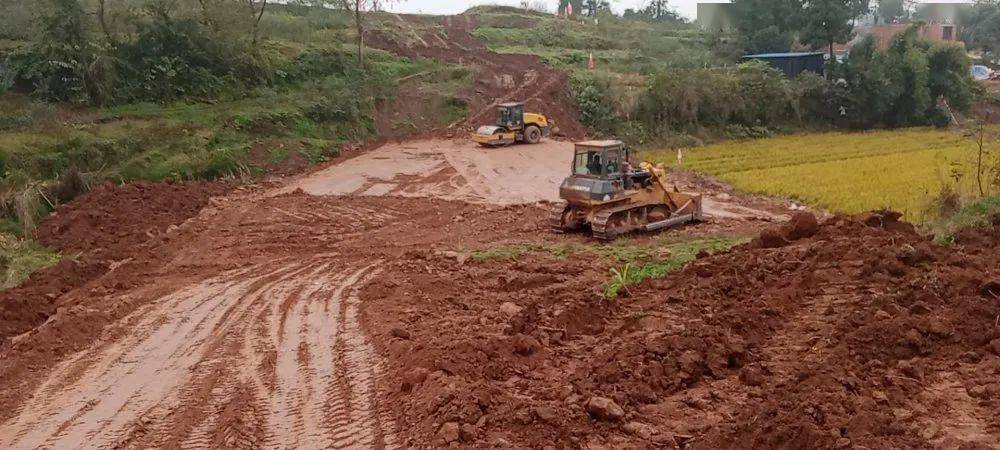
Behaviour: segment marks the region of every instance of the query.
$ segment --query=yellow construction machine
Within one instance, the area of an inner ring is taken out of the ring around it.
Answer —
[[[552,220],[552,229],[557,232],[565,232],[589,228],[596,239],[608,240],[638,230],[652,231],[703,219],[701,194],[679,192],[676,188],[669,188],[665,169],[645,162],[636,170],[630,165],[633,157],[630,149],[620,141],[615,140],[576,142],[571,175],[560,185],[560,197],[567,202],[566,206],[556,211]]]
[[[544,137],[550,135],[551,123],[544,115],[524,112],[524,104],[519,102],[502,103],[497,106],[497,120],[495,125],[482,126],[471,136],[474,141],[485,147],[494,147],[512,144],[518,142],[524,142],[532,144],[537,143]]]

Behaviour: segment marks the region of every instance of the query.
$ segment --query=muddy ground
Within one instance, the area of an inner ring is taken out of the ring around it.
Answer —
[[[1000,346],[997,232],[965,235],[953,249],[934,246],[907,226],[879,215],[855,218],[835,217],[821,223],[772,232],[729,253],[697,259],[680,272],[633,288],[631,298],[603,299],[597,289],[608,275],[589,258],[534,255],[510,262],[460,263],[446,255],[429,253],[396,263],[398,276],[372,282],[361,294],[374,329],[389,357],[392,404],[405,406],[396,416],[409,437],[406,446],[431,447],[453,442],[475,447],[564,448],[994,448],[1000,440]]]
[[[85,277],[48,271],[13,291],[46,300],[26,329],[4,317],[5,340],[0,348],[0,446],[7,448],[63,447],[86,441],[92,447],[435,447],[439,446],[597,448],[686,446],[701,447],[926,447],[997,443],[998,303],[997,232],[964,236],[955,247],[936,247],[890,217],[828,219],[814,229],[800,219],[792,230],[777,230],[729,253],[700,258],[676,274],[631,288],[632,298],[604,299],[601,291],[613,262],[592,253],[530,252],[512,260],[469,259],[472,250],[568,244],[594,246],[585,236],[549,234],[547,191],[564,143],[486,151],[468,143],[430,140],[379,148],[302,176],[229,191],[223,187],[166,185],[100,189],[65,207],[42,225],[42,240],[101,262]],[[687,188],[713,192],[720,212],[704,224],[667,232],[673,241],[708,235],[754,234],[779,224],[782,202],[738,195],[708,181],[681,174],[675,178]],[[507,189],[503,173],[542,171]],[[664,236],[639,235],[625,241],[648,246]],[[6,310],[35,307],[35,302],[5,303]],[[193,204],[169,197],[201,199]]]

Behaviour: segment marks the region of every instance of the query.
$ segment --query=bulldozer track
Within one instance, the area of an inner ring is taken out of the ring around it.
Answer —
[[[592,235],[599,240],[609,241],[626,234],[639,228],[633,227],[623,230],[615,230],[609,229],[609,223],[612,217],[620,213],[624,213],[634,209],[642,208],[642,206],[627,205],[614,208],[606,209],[595,214],[591,224],[592,230]]]

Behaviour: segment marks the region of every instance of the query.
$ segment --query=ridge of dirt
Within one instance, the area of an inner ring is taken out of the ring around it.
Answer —
[[[133,247],[197,214],[208,202],[211,197],[222,195],[230,190],[232,186],[211,182],[152,182],[138,181],[119,185],[109,182],[105,182],[72,202],[58,206],[54,212],[43,219],[36,233],[37,240],[44,245],[66,253],[97,253],[102,259],[120,259],[128,255]]]
[[[63,253],[64,259],[54,266],[35,272],[20,286],[0,292],[0,339],[5,339],[22,334],[43,323],[60,308],[60,296],[102,275],[128,258],[133,257],[142,243],[197,214],[208,202],[211,197],[227,192],[230,188],[220,183],[163,183],[137,182],[123,185],[104,183],[70,203],[58,206],[54,212],[42,220],[35,234],[40,243]]]
[[[406,446],[427,448],[448,444],[534,448],[777,448],[903,447],[992,448],[1000,439],[1000,325],[1000,231],[970,232],[953,247],[936,246],[889,212],[853,217],[836,216],[822,222],[805,213],[728,253],[696,259],[679,272],[632,287],[632,298],[608,301],[599,296],[607,265],[587,256],[556,257],[529,255],[513,262],[459,263],[453,254],[411,253],[388,269],[395,277],[375,281],[361,292],[372,334],[390,362],[386,388]]]
[[[463,130],[473,130],[482,125],[493,124],[495,116],[494,105],[507,101],[524,101],[526,111],[539,112],[552,120],[557,128],[555,135],[575,140],[583,138],[586,134],[586,128],[578,121],[578,115],[569,94],[568,75],[545,64],[535,55],[501,54],[490,51],[471,35],[477,24],[477,18],[473,13],[442,17],[443,33],[434,32],[421,36],[414,43],[400,42],[390,34],[380,30],[372,30],[367,37],[369,45],[404,56],[425,58],[468,66],[473,70],[475,85],[465,96],[469,113],[461,126]],[[413,35],[418,35],[408,21],[420,20],[409,15],[398,15],[402,27],[410,27]]]

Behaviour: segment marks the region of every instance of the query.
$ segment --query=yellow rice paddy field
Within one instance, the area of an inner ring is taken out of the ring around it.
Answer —
[[[838,212],[856,213],[879,208],[890,208],[904,213],[909,221],[927,220],[930,199],[939,193],[943,183],[955,183],[951,175],[956,169],[971,174],[969,167],[974,155],[974,143],[957,131],[918,128],[912,129],[850,133],[822,133],[733,142],[691,149],[683,149],[683,168],[715,177],[747,192],[790,198],[812,206]],[[678,167],[676,149],[646,152],[645,158],[671,166]],[[971,190],[971,176],[965,176],[959,190]]]

